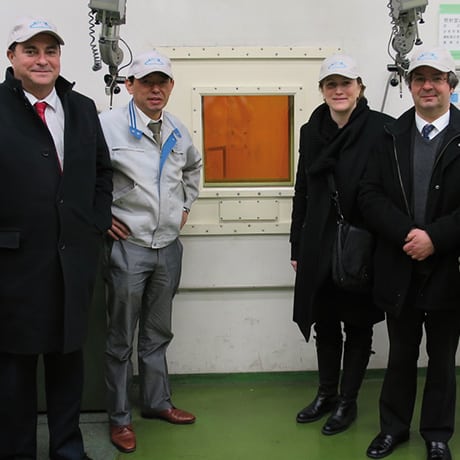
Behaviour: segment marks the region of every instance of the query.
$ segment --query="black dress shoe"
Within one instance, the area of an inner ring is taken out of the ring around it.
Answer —
[[[322,429],[322,433],[325,435],[331,435],[339,433],[346,430],[352,423],[356,419],[357,415],[357,404],[355,400],[348,400],[340,399],[336,406],[331,415],[327,420],[325,424]]]
[[[314,400],[310,404],[304,408],[297,414],[296,419],[297,423],[307,423],[312,422],[318,420],[328,413],[330,413],[333,409],[337,403],[337,395],[327,395],[318,393]]]
[[[374,439],[369,446],[366,453],[368,457],[377,459],[385,457],[391,454],[395,448],[395,447],[409,439],[409,433],[397,436],[392,435],[383,433],[379,433]]]
[[[427,460],[451,460],[451,455],[450,450],[446,442],[429,441],[431,442],[426,442],[427,452]]]

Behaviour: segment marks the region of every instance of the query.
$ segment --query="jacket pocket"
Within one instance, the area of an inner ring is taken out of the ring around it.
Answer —
[[[143,148],[137,148],[129,146],[115,146],[111,148],[112,153],[113,152],[116,152],[118,155],[118,152],[137,152],[141,153],[145,152],[145,149]]]
[[[19,248],[20,244],[20,232],[18,231],[1,231],[0,229],[0,248],[12,249],[16,249]]]
[[[128,193],[135,188],[136,184],[132,179],[120,171],[115,170],[113,174],[113,190],[112,194],[113,198],[113,201],[116,201]]]

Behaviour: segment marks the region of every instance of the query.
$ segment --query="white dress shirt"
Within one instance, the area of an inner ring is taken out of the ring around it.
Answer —
[[[52,91],[46,98],[40,100],[30,93],[23,91],[33,107],[36,102],[46,102],[47,106],[45,112],[45,117],[47,126],[53,138],[58,158],[60,162],[61,168],[63,171],[64,159],[64,125],[65,121],[64,110],[60,99],[57,94],[57,93],[54,87]]]

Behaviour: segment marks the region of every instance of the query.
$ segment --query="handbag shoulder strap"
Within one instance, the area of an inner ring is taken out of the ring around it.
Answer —
[[[341,208],[339,199],[339,195],[338,191],[333,174],[334,173],[329,173],[328,176],[328,184],[329,188],[331,191],[331,198],[335,206],[338,215],[339,221],[343,221],[344,217]]]

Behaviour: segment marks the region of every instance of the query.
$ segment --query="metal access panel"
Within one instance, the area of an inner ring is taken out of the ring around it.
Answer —
[[[276,200],[268,200],[246,199],[244,200],[233,200],[221,201],[219,205],[220,219],[222,222],[233,221],[252,221],[256,222],[263,221],[277,221],[279,213],[279,202]]]

